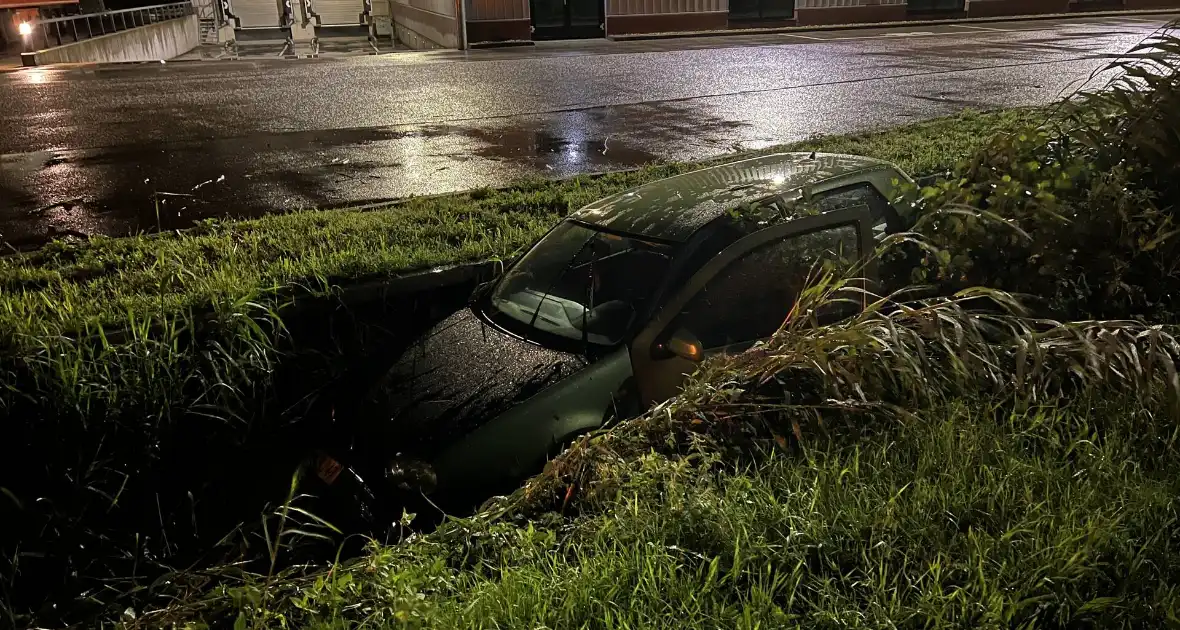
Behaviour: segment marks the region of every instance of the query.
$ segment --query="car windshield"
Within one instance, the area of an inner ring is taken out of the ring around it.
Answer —
[[[668,270],[672,247],[602,232],[568,220],[553,230],[514,265],[495,287],[489,299],[494,310],[525,326],[525,337],[534,330],[605,346],[618,344],[632,327]]]

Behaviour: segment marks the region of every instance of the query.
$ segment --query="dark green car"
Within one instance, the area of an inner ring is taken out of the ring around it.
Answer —
[[[357,411],[357,425],[367,427],[348,453],[335,453],[320,462],[332,479],[342,467],[365,480],[377,496],[388,490],[433,492],[432,497],[489,497],[541,469],[546,458],[574,437],[597,428],[614,413],[630,414],[675,395],[685,376],[710,353],[740,351],[773,334],[782,325],[814,264],[827,260],[862,261],[878,238],[901,229],[901,213],[889,202],[897,183],[912,180],[892,164],[855,156],[793,153],[770,155],[713,167],[647,184],[586,206],[564,220],[508,267],[499,279],[476,295],[470,305],[435,326],[396,360]]]

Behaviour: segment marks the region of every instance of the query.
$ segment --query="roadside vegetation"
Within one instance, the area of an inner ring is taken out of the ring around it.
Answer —
[[[45,593],[77,593],[92,587],[90,602],[139,583],[125,576],[158,574],[188,563],[215,561],[204,555],[243,519],[255,517],[266,499],[280,499],[294,462],[272,455],[289,447],[283,440],[310,415],[309,402],[325,383],[342,380],[344,365],[359,362],[355,349],[375,346],[356,323],[395,329],[406,306],[393,299],[334,328],[309,316],[308,334],[292,340],[292,319],[279,317],[285,305],[302,296],[318,304],[317,313],[339,310],[338,289],[431,266],[507,257],[535,240],[563,216],[589,202],[639,184],[696,168],[703,164],[663,164],[628,172],[558,181],[528,181],[510,188],[404,201],[385,209],[293,213],[240,222],[205,222],[186,232],[53,243],[34,253],[0,258],[0,411],[7,442],[23,446],[0,462],[0,510],[9,532],[0,566],[0,600],[17,611],[41,604]],[[1015,110],[973,113],[856,137],[822,138],[783,149],[853,152],[893,161],[915,175],[944,170],[980,146],[987,130],[1018,127],[1045,119],[1041,110]],[[212,558],[235,557],[224,549]]]
[[[1067,325],[1039,335],[1020,330],[1016,346],[995,345],[976,334],[974,317],[951,304],[935,303],[908,314],[872,314],[840,327],[782,337],[760,352],[711,363],[689,384],[684,395],[640,418],[575,445],[515,495],[489,503],[483,513],[394,545],[375,545],[357,561],[269,578],[225,569],[207,589],[208,575],[187,575],[167,590],[181,600],[140,620],[146,626],[191,622],[258,627],[506,627],[510,628],[789,627],[1162,627],[1174,622],[1180,602],[1175,586],[1178,505],[1176,391],[1168,377],[1180,348],[1169,335],[1133,326]],[[1063,368],[1093,363],[1074,379]]]
[[[494,500],[478,515],[338,563],[289,566],[278,560],[299,540],[329,533],[327,525],[300,511],[296,491],[263,526],[241,527],[213,555],[210,544],[235,523],[203,520],[237,486],[208,484],[211,456],[223,470],[271,439],[288,409],[273,380],[289,358],[280,306],[298,292],[331,300],[332,286],[432,265],[510,255],[576,207],[608,194],[697,165],[662,165],[625,173],[408,202],[384,211],[288,214],[242,223],[206,223],[185,234],[54,244],[37,253],[0,260],[0,415],[23,452],[1,464],[7,566],[0,596],[12,619],[48,595],[84,593],[66,605],[36,611],[44,618],[95,615],[130,626],[493,627],[882,627],[1160,627],[1180,620],[1177,420],[1180,416],[1179,346],[1171,326],[1180,307],[1180,247],[1175,216],[1180,197],[1180,40],[1166,36],[1122,63],[1130,78],[1052,109],[965,115],[857,138],[816,140],[803,148],[887,158],[915,175],[952,171],[936,185],[901,192],[915,204],[916,224],[881,247],[882,263],[912,282],[956,297],[911,301],[906,294],[873,298],[863,315],[837,326],[811,328],[807,313],[848,292],[849,280],[822,276],[774,341],[749,353],[708,362],[678,398],[573,446],[512,496]],[[974,311],[980,295],[1000,310]]]

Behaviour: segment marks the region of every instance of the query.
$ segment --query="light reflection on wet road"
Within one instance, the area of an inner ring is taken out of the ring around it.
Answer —
[[[52,229],[111,234],[188,227],[194,219],[359,202],[504,184],[530,174],[558,176],[632,166],[656,159],[693,159],[827,134],[867,130],[977,108],[1046,103],[1077,87],[1104,63],[1100,56],[1126,51],[1168,19],[1162,15],[861,31],[836,31],[740,38],[616,43],[547,44],[534,48],[305,60],[199,62],[62,70],[34,69],[0,74],[0,239],[21,246],[43,240]],[[193,195],[172,198],[159,218],[151,199],[154,190]],[[225,181],[191,189],[225,175]]]

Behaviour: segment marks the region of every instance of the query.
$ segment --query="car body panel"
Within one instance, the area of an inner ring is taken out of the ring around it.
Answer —
[[[571,215],[574,220],[620,232],[668,241],[683,242],[711,221],[738,206],[776,195],[786,195],[818,182],[834,181],[838,185],[859,173],[897,171],[891,164],[863,157],[831,154],[781,153],[763,156],[698,170],[647,184],[592,203]]]
[[[577,374],[549,387],[492,419],[431,462],[438,475],[438,487],[441,494],[450,491],[469,491],[479,486],[495,485],[502,481],[516,480],[544,462],[545,455],[571,437],[598,428],[621,386],[631,375],[631,362],[627,346],[621,346]]]
[[[895,165],[885,162],[875,161],[870,165],[857,171],[814,182],[802,187],[809,195],[813,195],[855,184],[868,182],[879,192],[887,198],[891,197],[895,188],[893,180],[898,179],[900,183],[914,181]]]
[[[537,393],[585,368],[588,362],[582,356],[548,349],[510,335],[483,321],[469,308],[464,308],[434,327],[399,358],[369,395],[362,413],[369,419],[385,423],[379,434],[392,455],[402,451],[411,451],[415,457],[430,457],[477,429],[480,424],[531,398]]]

